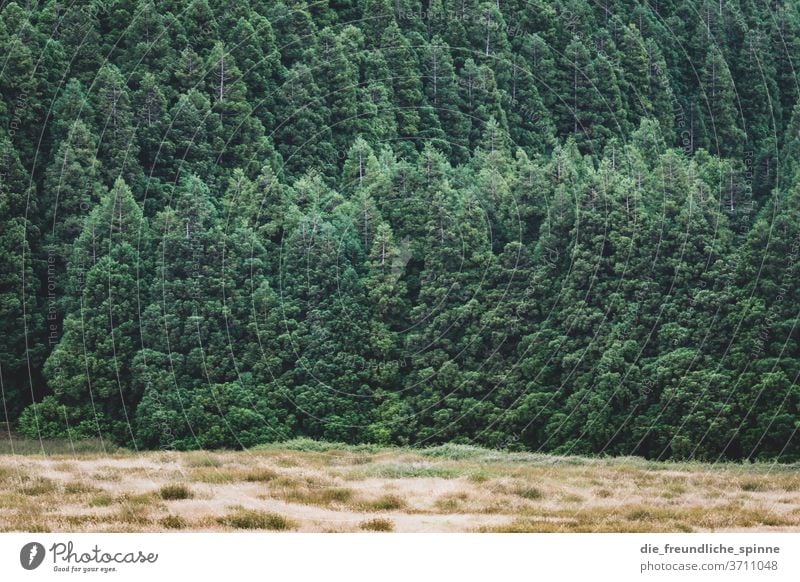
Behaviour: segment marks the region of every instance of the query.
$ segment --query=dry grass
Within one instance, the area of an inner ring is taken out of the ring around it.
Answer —
[[[353,498],[354,494],[353,489],[338,487],[332,487],[328,488],[313,488],[315,489],[302,488],[288,489],[284,491],[282,498],[290,502],[308,505],[315,505],[324,507],[328,507],[334,505],[344,505]]]
[[[88,503],[89,507],[106,507],[112,505],[114,502],[114,498],[110,494],[106,493],[99,493],[91,498]]]
[[[228,466],[220,468],[220,467],[206,466],[191,469],[188,475],[191,479],[201,482],[215,484],[232,483],[240,481],[253,482],[266,482],[276,480],[280,475],[280,473],[271,468],[263,467],[253,467],[255,468]]]
[[[255,468],[245,472],[243,476],[243,481],[254,482],[265,482],[272,481],[278,478],[279,473],[272,469],[262,467],[260,468]]]
[[[222,466],[222,462],[216,454],[200,451],[202,452],[194,452],[186,453],[184,459],[184,466],[191,468],[198,468],[202,467],[209,468],[216,468]]]
[[[101,491],[99,488],[90,483],[79,481],[73,481],[65,484],[64,487],[64,493],[68,495],[75,495],[79,496],[97,493]]]
[[[146,506],[138,505],[122,505],[114,515],[115,521],[125,524],[140,526],[145,526],[151,524],[150,512]]]
[[[40,477],[29,480],[24,480],[22,486],[18,489],[20,493],[30,496],[42,496],[57,493],[58,491],[58,487],[56,483],[49,479]]]
[[[383,518],[376,518],[364,521],[359,524],[359,528],[366,531],[377,532],[389,532],[394,531],[394,523],[390,520]]]
[[[162,500],[183,500],[192,498],[194,495],[190,489],[185,484],[168,484],[170,485],[165,485],[160,488],[159,493]]]
[[[222,470],[215,468],[199,468],[191,470],[187,475],[187,478],[193,481],[212,484],[219,484],[232,483],[237,481],[237,477],[232,471],[226,470]]]
[[[294,527],[293,522],[285,517],[275,513],[252,510],[241,508],[237,508],[232,512],[218,519],[220,524],[236,529],[281,531],[290,529]]]
[[[395,511],[405,509],[408,505],[406,500],[395,494],[385,494],[375,499],[367,501],[363,501],[356,505],[357,508],[366,511],[378,512],[383,511]]]
[[[274,444],[251,451],[104,453],[97,446],[82,453],[51,442],[55,455],[43,455],[32,445],[19,446],[31,454],[0,456],[0,531],[66,532],[89,531],[231,531],[235,530],[362,531],[635,532],[728,531],[800,531],[800,469],[797,465],[657,463],[635,458],[593,459],[488,451],[474,447],[448,445],[421,451],[375,447],[350,447],[296,440],[284,446]]]
[[[514,488],[513,493],[525,499],[532,500],[536,500],[541,499],[545,496],[543,492],[538,488],[530,485],[523,484]]]
[[[187,523],[185,519],[178,515],[169,515],[164,517],[159,520],[159,525],[167,529],[177,530],[181,530],[187,528]]]
[[[124,449],[120,449],[111,443],[97,439],[84,439],[71,441],[63,440],[31,440],[19,438],[10,439],[2,438],[0,442],[0,455],[38,455],[50,457],[60,455],[102,455],[115,454],[119,455],[128,454]]]

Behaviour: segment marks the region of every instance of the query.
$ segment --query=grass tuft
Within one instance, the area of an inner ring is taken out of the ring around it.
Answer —
[[[330,452],[356,452],[375,453],[389,450],[384,446],[372,444],[366,444],[350,445],[342,443],[319,441],[307,438],[297,438],[279,443],[271,443],[257,446],[252,450],[287,450],[305,452],[325,453]]]
[[[282,497],[287,501],[309,505],[316,505],[325,507],[338,504],[345,504],[353,498],[354,494],[352,489],[336,487],[302,488],[304,487],[290,488],[282,490]]]
[[[222,461],[216,456],[212,454],[204,452],[192,452],[187,455],[184,462],[187,467],[194,468],[214,468],[222,466]]]
[[[394,494],[386,494],[374,500],[362,502],[358,507],[366,511],[393,511],[403,509],[407,507],[407,502],[402,498]]]
[[[107,493],[99,493],[91,498],[87,504],[91,507],[106,507],[112,505],[114,501],[113,497]]]
[[[352,470],[347,476],[352,479],[378,478],[389,479],[424,478],[433,478],[454,479],[462,476],[464,472],[455,468],[426,463],[383,463],[368,465]]]
[[[167,529],[177,529],[175,530],[185,529],[187,525],[186,521],[181,517],[177,515],[169,515],[159,520],[159,524],[163,527]]]
[[[183,500],[193,498],[193,493],[185,484],[173,484],[162,486],[159,491],[160,497],[164,500]]]
[[[364,521],[359,524],[360,529],[367,531],[378,532],[390,532],[394,530],[394,524],[391,520],[383,518],[376,518]]]
[[[149,525],[151,522],[146,506],[126,505],[121,507],[115,516],[116,520],[124,524],[143,526]]]
[[[524,485],[514,489],[514,493],[518,496],[530,500],[538,500],[544,498],[544,494],[539,488],[532,486],[528,485]]]
[[[278,478],[279,474],[275,471],[267,468],[255,468],[247,472],[244,476],[244,481],[251,482],[265,482],[272,481]]]
[[[73,481],[65,484],[64,489],[65,494],[72,495],[78,495],[91,493],[95,493],[101,490],[90,484],[85,483],[78,481]]]
[[[257,530],[264,530],[279,531],[291,529],[295,526],[292,521],[278,514],[274,513],[240,508],[225,516],[218,519],[219,523],[236,529]]]
[[[52,494],[57,492],[58,488],[55,482],[49,479],[41,477],[36,478],[24,483],[19,489],[22,494],[29,496],[42,496]]]

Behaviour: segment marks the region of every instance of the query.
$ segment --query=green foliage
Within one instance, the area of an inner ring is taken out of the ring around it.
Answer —
[[[0,82],[0,372],[4,415],[28,437],[109,439],[122,445],[176,449],[256,446],[292,438],[296,447],[324,449],[314,439],[380,445],[446,445],[424,453],[462,458],[479,445],[506,449],[677,458],[798,460],[798,286],[800,109],[792,64],[799,58],[800,14],[792,3],[635,2],[434,0],[421,9],[411,0],[315,3],[139,0],[113,4],[5,3],[0,14],[0,39],[7,55]],[[272,517],[238,513],[225,522],[234,527],[280,527]],[[426,474],[426,467],[387,467],[387,472]]]

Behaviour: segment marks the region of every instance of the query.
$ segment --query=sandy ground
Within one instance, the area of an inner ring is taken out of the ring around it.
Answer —
[[[562,459],[540,455],[506,455],[465,448],[456,458],[390,450],[366,452],[356,450],[302,451],[274,447],[263,451],[229,452],[165,452],[59,455],[0,455],[0,531],[224,531],[240,529],[324,532],[363,531],[435,532],[526,531],[800,531],[800,470],[796,467],[757,465],[654,464],[637,459],[610,460]]]

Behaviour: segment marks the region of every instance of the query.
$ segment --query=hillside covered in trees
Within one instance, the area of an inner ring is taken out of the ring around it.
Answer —
[[[656,458],[800,459],[799,320],[800,292],[800,111],[796,68],[800,63],[800,9],[795,2],[746,0],[333,0],[315,3],[250,0],[118,0],[2,2],[0,93],[0,374],[3,406],[0,418],[29,437],[97,437],[140,448],[242,447],[299,436],[346,442],[421,444],[452,442],[563,453],[632,454]]]

